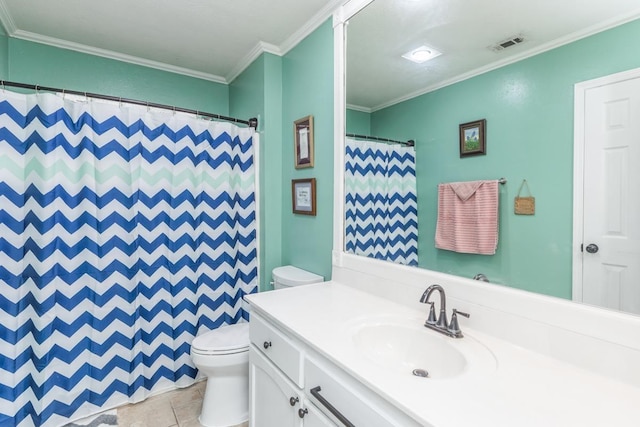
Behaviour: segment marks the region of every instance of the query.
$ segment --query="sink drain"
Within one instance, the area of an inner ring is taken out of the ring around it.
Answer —
[[[415,376],[427,378],[425,377],[429,377],[429,374],[427,370],[417,368],[419,369],[413,369],[412,374]]]

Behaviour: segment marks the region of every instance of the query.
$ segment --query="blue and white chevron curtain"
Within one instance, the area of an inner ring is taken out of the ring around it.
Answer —
[[[406,265],[418,265],[417,238],[418,240],[416,183],[415,168],[415,148],[368,141],[359,141],[347,138],[346,143],[346,171],[345,175],[346,213],[346,231],[345,248],[347,252]]]
[[[150,392],[189,385],[198,374],[189,356],[191,339],[199,332],[249,319],[242,305],[243,295],[257,291],[257,266],[255,198],[254,131],[226,123],[216,123],[171,112],[93,102],[76,102],[51,94],[23,95],[2,90],[0,94],[0,426],[57,426],[119,404],[144,399]]]

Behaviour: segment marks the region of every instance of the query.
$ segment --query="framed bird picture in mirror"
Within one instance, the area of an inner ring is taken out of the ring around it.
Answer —
[[[460,151],[460,158],[464,157],[478,155],[486,155],[486,119],[461,124],[459,125]]]

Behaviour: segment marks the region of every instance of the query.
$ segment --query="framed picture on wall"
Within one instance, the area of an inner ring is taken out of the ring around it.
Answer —
[[[484,119],[459,125],[460,151],[460,158],[475,155],[482,155],[486,154],[486,120]]]
[[[294,121],[294,142],[295,156],[294,160],[296,169],[309,168],[314,166],[314,161],[313,116],[310,115]]]
[[[316,215],[316,178],[310,178],[308,179],[300,179],[292,180],[292,201],[293,213],[314,216]]]

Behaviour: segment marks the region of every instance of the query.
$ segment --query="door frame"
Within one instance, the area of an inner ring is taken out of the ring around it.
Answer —
[[[585,123],[586,94],[588,90],[633,79],[640,78],[640,68],[633,69],[574,84],[574,130],[573,205],[572,280],[572,301],[583,302],[583,254],[582,250],[584,227],[584,171],[585,137],[584,131]]]

